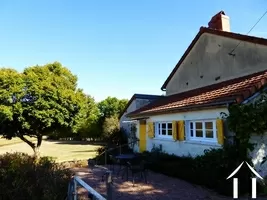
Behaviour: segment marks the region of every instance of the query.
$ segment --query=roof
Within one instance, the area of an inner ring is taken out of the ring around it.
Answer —
[[[164,114],[172,112],[178,112],[195,109],[211,107],[212,106],[220,106],[232,103],[240,103],[251,96],[264,87],[267,83],[267,70],[260,72],[234,79],[215,84],[192,90],[164,97],[157,100],[127,115],[129,117],[144,116],[148,116],[158,114]]]
[[[143,99],[154,100],[160,98],[158,97],[163,97],[159,95],[142,94],[134,94],[130,100],[128,102],[123,111],[119,116],[119,120],[120,119],[122,115],[126,112],[127,109],[130,105],[134,99]]]
[[[157,95],[143,94],[134,94],[132,98],[137,99],[152,99],[150,100],[156,99],[160,97],[161,97],[161,95]]]
[[[169,76],[166,80],[161,88],[161,90],[165,90],[167,86],[167,85],[175,73],[178,69],[181,64],[190,52],[193,47],[196,43],[203,33],[209,33],[215,35],[226,37],[242,41],[254,43],[263,45],[267,45],[267,39],[251,36],[235,33],[212,29],[211,28],[201,27],[200,30],[191,43],[181,58],[178,62],[175,67],[172,71]]]

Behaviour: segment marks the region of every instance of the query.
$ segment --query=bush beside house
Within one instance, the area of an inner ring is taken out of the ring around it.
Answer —
[[[178,157],[174,155],[170,155],[155,149],[151,152],[146,152],[144,153],[150,161],[149,169],[155,172],[161,173],[165,175],[182,179],[191,182],[191,183],[201,185],[214,190],[220,194],[232,196],[233,192],[233,183],[232,178],[230,181],[225,179],[233,172],[237,165],[237,161],[236,157],[238,152],[235,148],[231,147],[226,147],[222,149],[211,149],[205,151],[204,155],[195,157]],[[243,167],[238,173],[235,177],[239,179],[240,185],[239,190],[239,194],[245,194],[251,191],[251,180],[249,176],[250,173],[247,168]],[[262,191],[261,185],[258,185],[258,192]],[[248,158],[246,162],[251,163]]]
[[[0,199],[8,199],[6,200],[20,199],[53,200],[64,199],[67,193],[68,188],[68,184],[71,178],[72,173],[67,169],[60,165],[55,163],[54,161],[47,157],[41,157],[38,161],[31,156],[21,153],[7,153],[0,156]]]

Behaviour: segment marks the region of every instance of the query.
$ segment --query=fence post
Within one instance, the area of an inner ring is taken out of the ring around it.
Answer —
[[[105,150],[105,166],[107,166],[107,150]]]
[[[77,183],[75,179],[75,176],[73,179],[73,188],[74,196],[74,200],[77,200]]]
[[[112,200],[112,173],[111,171],[107,171],[106,178],[106,184],[107,196],[107,200]]]
[[[67,200],[72,200],[73,198],[73,179],[69,182],[67,196]]]

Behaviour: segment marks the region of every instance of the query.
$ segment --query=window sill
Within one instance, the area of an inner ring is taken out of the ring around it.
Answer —
[[[178,141],[178,140],[176,141],[172,138],[166,138],[156,137],[154,138],[149,138],[152,140],[164,141],[173,142],[181,142],[189,144],[195,144],[209,146],[220,147],[223,146],[217,143],[218,142],[206,141],[196,141],[192,140]]]
[[[164,141],[173,141],[174,142],[173,138],[171,137],[169,138],[165,137],[167,138],[163,137],[157,137],[153,138],[150,138],[150,139]]]
[[[194,144],[204,145],[209,146],[220,147],[223,145],[221,145],[216,142],[208,141],[198,141],[190,140],[186,140],[182,142],[185,142],[183,143]]]

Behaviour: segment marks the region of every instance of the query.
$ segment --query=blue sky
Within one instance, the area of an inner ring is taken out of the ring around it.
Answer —
[[[119,98],[130,98],[134,93],[163,94],[160,88],[192,40],[199,30],[200,26],[206,26],[213,15],[223,9],[230,18],[232,31],[246,34],[267,8],[267,0],[215,0],[189,0],[185,1],[177,0],[134,0],[130,1],[120,0],[47,0],[40,1],[32,0],[0,0],[0,67],[11,67],[21,71],[26,67],[38,64],[40,65],[56,61],[60,62],[78,76],[78,84],[86,93],[91,95],[98,101],[102,100],[108,96],[115,96]],[[267,37],[267,14],[250,34],[262,37]]]

